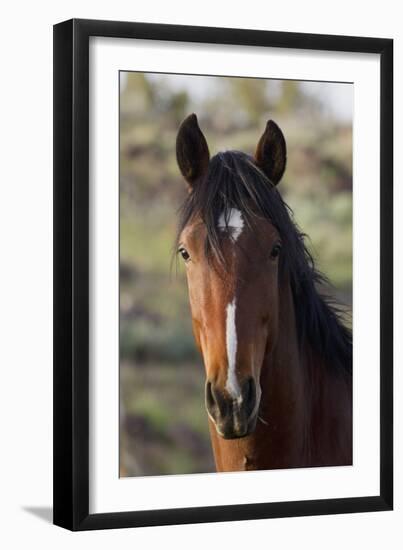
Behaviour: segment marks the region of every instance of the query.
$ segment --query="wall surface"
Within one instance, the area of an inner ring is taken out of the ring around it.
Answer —
[[[400,69],[403,62],[403,35],[398,1],[385,0],[373,10],[368,2],[340,0],[336,3],[326,3],[312,0],[269,3],[249,0],[246,5],[225,1],[182,2],[178,0],[144,2],[75,0],[23,2],[17,0],[6,4],[2,12],[2,73],[0,126],[2,143],[0,220],[2,251],[0,302],[2,336],[0,350],[2,380],[0,392],[1,446],[0,460],[1,486],[0,494],[1,542],[4,548],[89,548],[132,547],[141,548],[219,548],[222,544],[233,549],[249,547],[253,544],[267,548],[377,548],[383,545],[391,549],[401,547],[403,511],[401,464],[403,460],[402,433],[402,374],[398,367],[403,357],[403,340],[396,337],[395,361],[396,369],[395,383],[396,405],[395,433],[396,495],[394,512],[346,516],[287,519],[74,534],[51,526],[51,498],[52,414],[51,410],[52,366],[52,24],[72,17],[234,27],[304,32],[388,37],[395,38],[395,152],[402,151],[402,117],[403,75]],[[395,280],[403,279],[402,246],[403,223],[396,219]],[[396,290],[396,336],[402,333],[402,293]],[[395,213],[403,207],[403,188],[395,185]],[[402,160],[396,153],[395,182],[402,181]]]

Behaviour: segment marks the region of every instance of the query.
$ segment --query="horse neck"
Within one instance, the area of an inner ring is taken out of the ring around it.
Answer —
[[[301,460],[301,452],[303,451],[307,422],[306,397],[305,393],[306,384],[305,375],[300,354],[296,324],[294,302],[290,286],[288,282],[280,287],[278,333],[276,343],[271,352],[266,353],[261,374],[261,380],[262,396],[260,410],[261,419],[267,423],[267,428],[271,435],[272,445],[277,449],[276,456],[282,456],[283,460],[292,464],[294,460]]]
[[[279,330],[277,342],[272,352],[266,355],[261,375],[262,395],[261,414],[270,433],[271,447],[276,449],[276,458],[270,467],[290,467],[295,466],[351,464],[352,440],[352,391],[351,376],[336,371],[327,364],[325,359],[313,350],[309,343],[299,344],[297,331],[293,296],[289,285],[285,285],[280,291],[280,307]]]

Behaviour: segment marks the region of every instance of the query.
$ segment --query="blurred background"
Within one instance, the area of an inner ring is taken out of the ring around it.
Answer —
[[[191,112],[195,112],[209,145],[211,156],[220,150],[237,149],[252,154],[269,117],[277,122],[286,137],[288,156],[287,169],[279,189],[294,213],[295,221],[309,237],[308,245],[320,269],[329,278],[335,295],[351,311],[352,297],[352,136],[353,88],[352,84],[265,80],[259,79],[121,72],[120,77],[120,414],[120,476],[133,476],[194,473],[215,471],[204,404],[204,368],[193,342],[185,274],[180,264],[171,268],[177,213],[187,191],[176,164],[175,139],[180,122]]]

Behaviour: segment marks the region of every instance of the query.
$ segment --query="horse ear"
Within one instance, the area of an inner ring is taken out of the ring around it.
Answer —
[[[176,155],[178,165],[183,176],[191,188],[207,173],[210,156],[208,146],[205,138],[199,127],[196,114],[191,114],[183,121],[179,129],[176,141]]]
[[[286,143],[282,132],[275,122],[270,119],[267,123],[265,130],[258,143],[255,154],[255,160],[257,164],[273,184],[277,185],[281,179],[284,173],[286,165]]]

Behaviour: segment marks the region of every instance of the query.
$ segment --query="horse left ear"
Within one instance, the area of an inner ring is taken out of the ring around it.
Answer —
[[[265,130],[258,143],[255,154],[255,159],[256,163],[274,185],[277,185],[281,179],[284,173],[286,165],[286,144],[284,136],[281,130],[275,122],[270,119],[267,123]]]
[[[179,129],[176,141],[176,150],[177,162],[181,172],[191,189],[204,177],[208,170],[210,156],[208,146],[205,138],[199,127],[197,118],[195,114],[191,114],[183,121]]]

